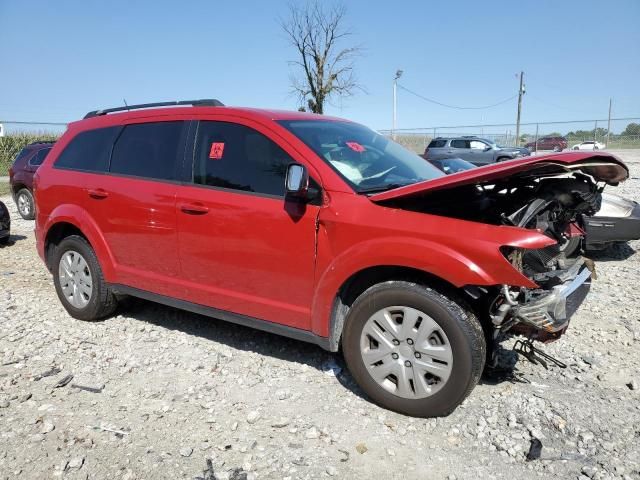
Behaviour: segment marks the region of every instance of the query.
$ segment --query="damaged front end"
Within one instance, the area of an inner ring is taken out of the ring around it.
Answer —
[[[501,165],[480,168],[449,176],[424,185],[379,195],[376,200],[398,208],[494,225],[533,230],[549,238],[549,245],[536,249],[505,245],[500,250],[514,268],[531,282],[527,287],[506,284],[487,287],[466,289],[480,310],[487,315],[494,328],[494,339],[502,333],[521,334],[532,340],[547,342],[558,338],[566,331],[571,317],[586,297],[595,274],[593,262],[581,255],[585,236],[583,217],[592,215],[600,209],[604,185],[616,185],[627,178],[628,170],[616,157],[600,155],[593,156],[562,154],[555,157],[551,156],[511,162]]]
[[[595,276],[595,265],[590,259],[571,253],[579,250],[567,248],[570,243],[576,241],[583,243],[584,231],[580,226],[583,216],[591,215],[600,208],[602,187],[587,175],[576,172],[569,176],[536,179],[535,194],[521,207],[511,214],[502,216],[504,224],[538,230],[558,243],[543,248],[530,250],[504,247],[503,254],[515,268],[537,285],[537,288],[513,288],[504,284],[491,306],[489,313],[493,325],[500,331],[523,335],[533,340],[548,342],[557,339],[566,331],[571,317],[582,303],[590,289],[592,276]]]

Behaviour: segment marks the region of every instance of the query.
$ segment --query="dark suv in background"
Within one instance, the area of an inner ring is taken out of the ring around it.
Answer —
[[[537,142],[530,142],[525,145],[526,148],[532,151],[545,150],[551,150],[555,152],[559,152],[567,148],[568,144],[566,138],[559,136],[550,136],[546,137],[538,138]]]
[[[53,146],[54,142],[35,142],[24,147],[17,156],[9,172],[11,187],[11,191],[19,213],[25,220],[33,220],[35,217],[35,205],[33,195],[33,177],[35,172],[42,163]]]
[[[530,152],[526,148],[510,147],[506,147],[499,145],[493,141],[483,138],[472,136],[462,136],[464,137],[444,138],[439,138],[433,139],[425,150],[424,158],[430,160],[437,160],[449,158],[460,158],[469,162],[477,166],[485,165],[530,155]]]

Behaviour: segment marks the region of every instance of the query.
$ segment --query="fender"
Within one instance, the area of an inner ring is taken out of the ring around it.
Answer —
[[[117,278],[115,267],[115,259],[94,219],[89,214],[86,210],[77,205],[71,204],[63,204],[56,207],[49,216],[44,226],[43,230],[45,233],[42,238],[43,246],[51,228],[59,223],[69,223],[79,229],[85,236],[94,250],[101,264],[105,281],[109,283],[117,283]]]
[[[516,270],[500,252],[500,245],[521,246],[526,243],[527,248],[540,248],[556,242],[540,234],[524,230],[525,240],[500,243],[476,239],[468,252],[476,253],[467,255],[440,243],[424,239],[406,237],[389,237],[357,243],[333,258],[318,277],[312,308],[311,328],[315,334],[325,337],[329,336],[330,323],[335,297],[344,283],[353,275],[368,268],[382,266],[406,267],[423,271],[442,279],[457,287],[468,285],[488,286],[506,283],[516,286],[535,288],[536,284]],[[477,264],[470,258],[482,258],[484,265],[490,265],[491,270]]]

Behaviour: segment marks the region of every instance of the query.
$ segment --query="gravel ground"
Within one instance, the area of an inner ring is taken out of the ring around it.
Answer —
[[[9,197],[1,198],[12,209],[14,244],[0,251],[0,478],[218,479],[355,478],[474,478],[640,478],[640,314],[636,305],[640,267],[639,242],[617,245],[596,256],[599,277],[564,338],[543,348],[569,365],[565,370],[551,365],[547,371],[520,358],[511,373],[484,378],[469,398],[450,417],[424,420],[406,417],[381,409],[365,400],[339,358],[316,347],[142,301],[134,301],[116,317],[95,324],[72,320],[58,302],[50,276],[36,255],[32,223],[20,220]],[[633,198],[640,198],[640,151],[621,154],[630,163],[632,178],[615,191]],[[527,462],[526,454],[539,441],[542,446],[541,457]],[[515,359],[507,343],[501,357],[503,366],[512,364]]]

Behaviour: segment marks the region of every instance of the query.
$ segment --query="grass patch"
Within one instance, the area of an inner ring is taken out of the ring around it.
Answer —
[[[10,189],[10,183],[6,182],[1,182],[0,180],[0,196],[9,195],[11,190]]]

